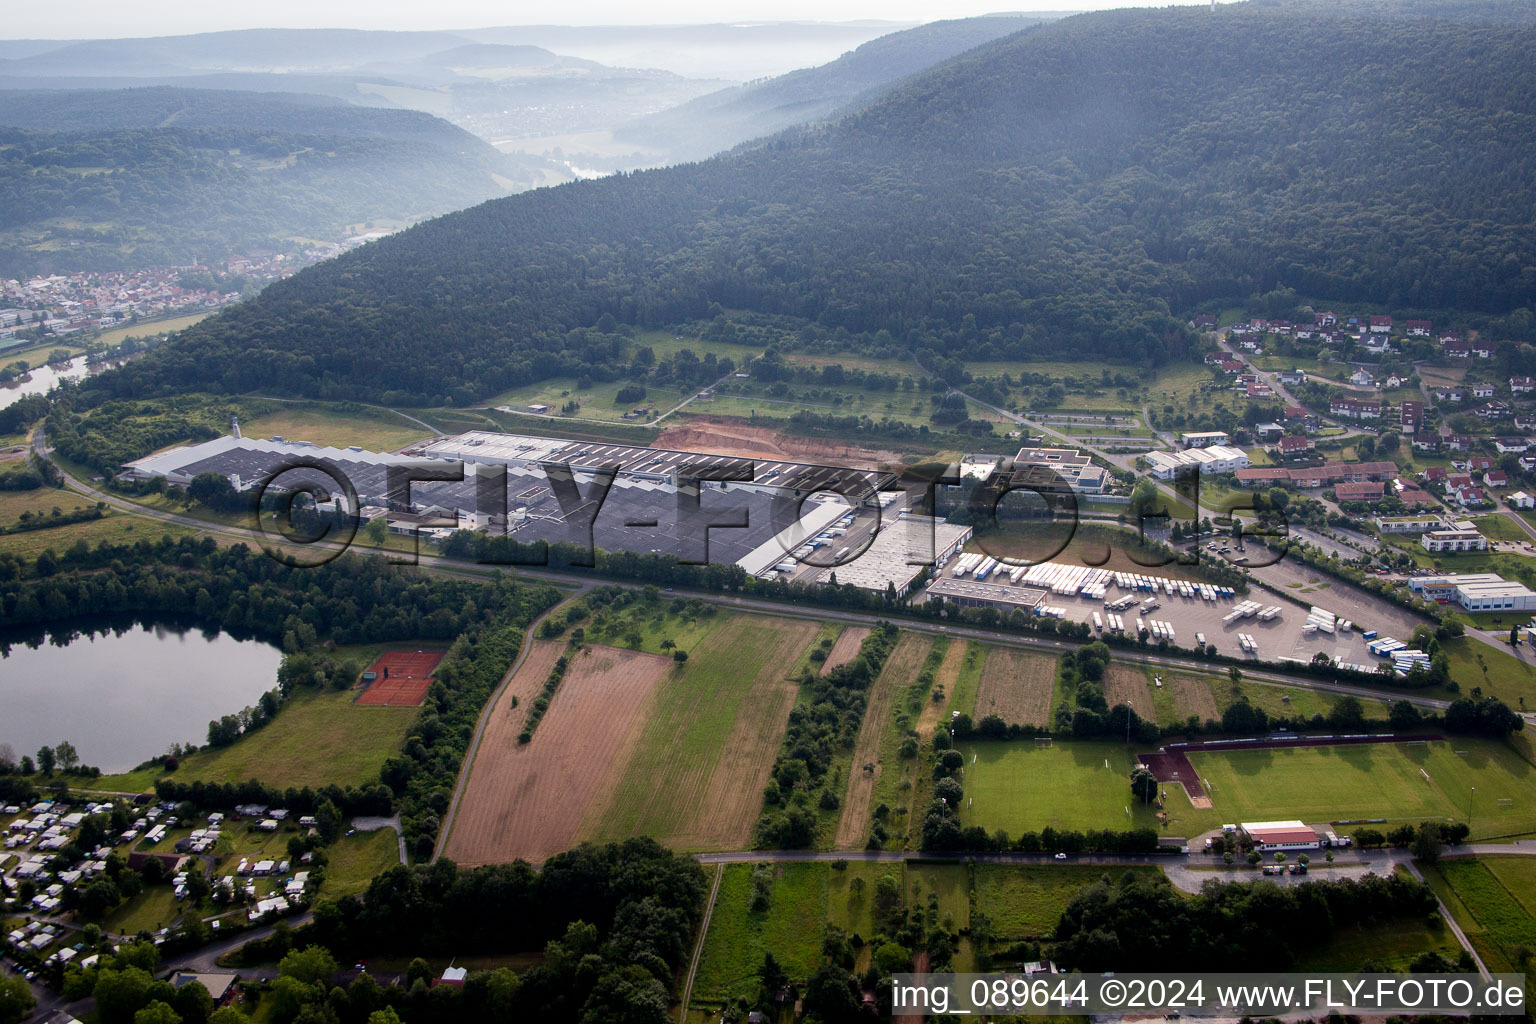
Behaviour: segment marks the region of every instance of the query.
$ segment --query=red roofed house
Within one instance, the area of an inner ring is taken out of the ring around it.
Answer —
[[[1337,416],[1359,419],[1380,419],[1382,406],[1380,402],[1371,402],[1345,398],[1333,398],[1330,402],[1330,413]]]
[[[1383,497],[1386,485],[1380,482],[1346,482],[1335,485],[1334,490],[1338,501],[1371,501],[1378,500]]]
[[[1509,481],[1508,476],[1502,469],[1494,469],[1485,473],[1483,479],[1485,486],[1502,488],[1507,486]]]
[[[1470,345],[1465,341],[1457,338],[1442,339],[1441,345],[1443,354],[1450,358],[1470,358],[1472,353]]]
[[[1404,322],[1404,329],[1407,335],[1426,337],[1432,335],[1432,327],[1430,321],[1422,320],[1409,320]]]
[[[1279,453],[1284,457],[1290,457],[1305,453],[1316,446],[1312,438],[1304,436],[1283,436],[1277,441]]]
[[[1381,315],[1373,315],[1369,317],[1370,332],[1383,334],[1390,333],[1392,326],[1392,320],[1391,316]]]
[[[1422,476],[1426,482],[1445,482],[1448,478],[1447,471],[1441,467],[1429,467],[1423,471]]]
[[[1314,831],[1299,820],[1244,823],[1240,827],[1261,851],[1320,849],[1320,840]]]
[[[1509,379],[1510,388],[1513,393],[1526,393],[1536,390],[1536,380],[1529,376],[1514,376]]]

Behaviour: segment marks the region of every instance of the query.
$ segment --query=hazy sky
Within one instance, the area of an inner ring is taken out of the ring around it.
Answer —
[[[430,3],[368,0],[262,0],[256,3],[159,0],[54,0],[48,3],[12,4],[0,27],[0,38],[88,38],[167,35],[254,27],[331,27],[397,29],[461,28],[539,24],[655,24],[784,20],[837,21],[871,19],[908,22],[970,16],[1003,10],[1069,10],[1135,6],[1166,6],[1171,0],[969,0],[727,0],[708,4],[702,0],[653,0],[641,5],[629,0],[565,0],[550,4],[488,2],[484,0],[434,0]]]

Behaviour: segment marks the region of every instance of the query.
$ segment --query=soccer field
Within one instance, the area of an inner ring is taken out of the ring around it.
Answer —
[[[1504,744],[1495,741],[1454,738],[1448,741],[1419,744],[1384,744],[1190,753],[1190,760],[1208,786],[1214,804],[1225,820],[1298,818],[1310,822],[1371,818],[1416,822],[1431,819],[1466,820],[1470,809],[1474,838],[1536,831],[1536,770]]]
[[[1135,750],[1113,742],[1058,741],[1049,747],[1037,749],[1033,740],[964,742],[958,745],[966,760],[961,781],[966,793],[960,817],[966,826],[979,825],[990,831],[1002,828],[1013,835],[1050,826],[1060,829],[1125,829],[1133,827],[1160,827],[1155,809],[1136,806],[1129,789],[1129,774],[1135,762]],[[1192,809],[1181,787],[1168,786],[1167,809],[1170,819],[1163,833],[1188,837],[1220,823],[1217,812]]]
[[[1166,784],[1168,823],[1161,827],[1153,810],[1133,806],[1128,775],[1135,761],[1134,750],[1116,743],[1061,741],[1039,750],[1031,740],[963,743],[965,799],[962,822],[1016,834],[1051,826],[1061,829],[1122,829],[1134,826],[1157,826],[1164,834],[1191,837],[1225,822],[1298,818],[1309,823],[1374,818],[1392,821],[1466,820],[1470,804],[1473,838],[1536,832],[1536,770],[1503,742],[1459,739],[1423,744],[1387,744],[1191,753],[1191,761],[1208,786],[1214,806],[1209,810],[1192,809],[1181,787]]]

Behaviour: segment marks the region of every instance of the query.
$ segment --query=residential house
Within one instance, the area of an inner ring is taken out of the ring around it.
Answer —
[[[1530,447],[1530,439],[1523,437],[1505,437],[1495,439],[1493,443],[1496,451],[1500,454],[1522,454],[1528,451]]]
[[[1378,501],[1385,495],[1385,484],[1380,482],[1346,482],[1335,485],[1335,495],[1340,502],[1349,501]]]
[[[1474,439],[1471,435],[1461,434],[1451,434],[1446,437],[1445,442],[1445,449],[1458,452],[1471,450],[1475,443]]]
[[[1191,327],[1197,330],[1206,329],[1215,329],[1217,325],[1217,318],[1215,315],[1205,314],[1195,317],[1191,322]]]
[[[1512,393],[1519,394],[1528,393],[1536,389],[1536,379],[1529,376],[1513,376],[1509,378],[1509,383]]]
[[[1507,473],[1501,469],[1494,469],[1485,473],[1483,479],[1484,485],[1491,488],[1500,488],[1507,487],[1509,483],[1509,479]]]
[[[1349,378],[1350,382],[1357,386],[1364,387],[1371,386],[1374,382],[1374,377],[1363,368],[1358,368]]]
[[[1280,371],[1277,375],[1277,379],[1280,384],[1287,387],[1295,387],[1305,384],[1307,380],[1307,376],[1305,372],[1299,369],[1295,369],[1287,371]]]
[[[1402,516],[1377,516],[1374,520],[1378,532],[1386,534],[1399,534],[1420,533],[1441,527],[1441,516],[1430,514],[1419,514]]]
[[[1523,509],[1527,510],[1536,508],[1536,498],[1523,491],[1517,491],[1507,496],[1506,500],[1510,507],[1517,509]]]
[[[1241,374],[1246,368],[1243,362],[1236,360],[1223,360],[1218,364],[1221,371],[1228,374]]]
[[[1305,436],[1281,436],[1277,443],[1279,453],[1282,458],[1291,458],[1300,456],[1315,448],[1315,443],[1312,438]]]
[[[1421,477],[1428,483],[1443,483],[1447,481],[1448,477],[1447,470],[1442,467],[1428,467],[1421,473]]]
[[[1488,502],[1482,491],[1475,487],[1470,485],[1462,487],[1452,487],[1447,490],[1447,500],[1455,504],[1468,508],[1486,506]]]
[[[1473,383],[1471,390],[1473,397],[1479,399],[1489,399],[1493,397],[1495,393],[1495,387],[1489,383]]]
[[[1441,338],[1441,347],[1442,353],[1446,358],[1461,359],[1469,359],[1472,355],[1472,346],[1461,338]]]
[[[1393,320],[1391,316],[1385,315],[1372,315],[1369,319],[1369,328],[1371,333],[1380,334],[1387,334],[1391,332]]]
[[[1273,389],[1266,383],[1262,381],[1251,381],[1246,384],[1246,396],[1251,399],[1261,399],[1273,397]]]
[[[1431,322],[1426,320],[1406,320],[1403,325],[1404,332],[1409,336],[1418,337],[1426,337],[1431,336],[1432,332]]]
[[[1491,457],[1479,455],[1476,455],[1469,458],[1465,465],[1465,470],[1470,474],[1482,473],[1495,467],[1495,462]]]
[[[1441,388],[1434,391],[1434,396],[1437,403],[1450,403],[1459,404],[1464,401],[1465,395],[1463,389],[1457,388]]]
[[[1438,451],[1442,443],[1440,435],[1430,431],[1421,431],[1412,435],[1411,442],[1415,450],[1430,452]]]
[[[1492,359],[1497,351],[1498,347],[1496,342],[1486,341],[1479,341],[1471,343],[1471,349],[1472,355],[1476,358],[1484,360]]]
[[[1428,552],[1435,553],[1477,551],[1486,551],[1488,547],[1487,539],[1471,526],[1471,522],[1457,522],[1453,528],[1428,531],[1421,536],[1421,546]]]
[[[1332,327],[1338,325],[1338,317],[1334,312],[1330,311],[1314,312],[1314,322],[1316,326],[1323,327]]]
[[[1283,425],[1273,422],[1256,424],[1254,428],[1255,435],[1263,441],[1271,441],[1286,433]]]
[[[1485,420],[1494,420],[1508,418],[1512,412],[1511,406],[1506,402],[1493,400],[1473,411],[1474,415]]]
[[[1382,415],[1382,404],[1378,401],[1364,401],[1346,398],[1332,398],[1330,402],[1330,413],[1336,416],[1362,420],[1371,419],[1379,419]]]
[[[1423,420],[1424,408],[1422,402],[1414,400],[1404,400],[1400,406],[1400,425],[1403,432],[1408,434],[1416,433]]]
[[[1399,480],[1394,482],[1394,488],[1400,501],[1411,507],[1432,507],[1437,504],[1432,496],[1425,490],[1410,481]]]
[[[1284,410],[1283,417],[1284,421],[1289,428],[1306,432],[1315,432],[1318,425],[1316,416],[1306,409],[1298,406],[1287,406]]]

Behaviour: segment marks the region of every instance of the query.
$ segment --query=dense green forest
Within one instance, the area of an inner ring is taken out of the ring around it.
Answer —
[[[708,315],[711,304],[792,318],[815,329],[981,360],[1069,354],[1149,364],[1180,356],[1190,342],[1182,320],[1197,305],[1285,286],[1324,302],[1467,310],[1499,333],[1530,338],[1536,279],[1535,196],[1527,185],[1536,173],[1536,29],[1470,21],[1328,17],[1315,9],[1224,7],[1086,13],[1018,33],[910,79],[878,102],[836,125],[778,135],[756,148],[702,163],[539,190],[445,217],[269,288],[255,301],[196,327],[175,344],[96,385],[131,392],[167,387],[268,388],[324,397],[411,397],[424,403],[493,393],[579,365],[620,369],[581,332],[607,313],[623,323],[656,326]]]
[[[175,89],[6,93],[0,126],[0,278],[43,272],[185,264],[194,254],[208,258],[294,248],[293,239],[338,240],[349,226],[372,221],[409,222],[483,201],[537,181],[538,170],[514,161],[447,122],[413,111],[369,110],[318,97],[251,94]]]

